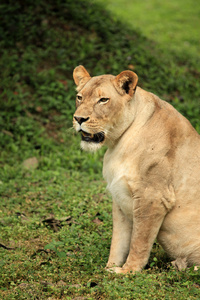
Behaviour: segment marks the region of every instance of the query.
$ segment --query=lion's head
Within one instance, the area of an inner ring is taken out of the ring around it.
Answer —
[[[112,146],[115,142],[131,124],[134,118],[133,110],[132,110],[134,99],[134,95],[138,79],[137,75],[130,71],[122,71],[118,76],[106,75],[91,77],[87,71],[83,66],[79,66],[74,69],[73,75],[75,83],[77,86],[76,109],[73,119],[73,125],[76,131],[81,133],[82,139],[81,146],[84,150],[93,151],[97,150],[104,144]]]

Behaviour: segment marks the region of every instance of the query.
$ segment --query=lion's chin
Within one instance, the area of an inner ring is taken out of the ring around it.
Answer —
[[[81,144],[81,149],[82,149],[89,152],[94,152],[98,150],[102,147],[103,143],[101,143],[87,142],[82,140],[80,146]]]

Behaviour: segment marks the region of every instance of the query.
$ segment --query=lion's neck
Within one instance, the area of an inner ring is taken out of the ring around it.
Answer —
[[[137,87],[136,92],[133,98],[133,104],[132,102],[133,109],[132,107],[134,116],[133,121],[131,125],[138,129],[139,129],[145,125],[147,123],[154,113],[158,104],[157,101],[159,100],[153,97],[155,96],[152,94],[151,93],[152,97],[148,97],[150,93],[144,90],[139,87]]]
[[[156,98],[154,100],[154,95],[152,94],[151,93],[152,97],[149,97],[149,93],[138,87],[137,87],[136,91],[130,103],[130,105],[128,109],[127,110],[123,123],[118,126],[120,128],[118,131],[118,136],[116,133],[116,135],[112,140],[108,141],[107,146],[111,149],[115,147],[126,132],[130,130],[134,132],[139,132],[139,131],[149,120],[153,115],[155,111],[157,106],[159,105]]]

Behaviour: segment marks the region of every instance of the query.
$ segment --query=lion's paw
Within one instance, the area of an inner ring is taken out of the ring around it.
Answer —
[[[133,271],[119,267],[112,267],[110,268],[106,268],[107,271],[111,273],[124,274],[125,274]]]

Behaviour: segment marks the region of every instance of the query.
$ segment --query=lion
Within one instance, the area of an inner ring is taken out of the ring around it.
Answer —
[[[107,182],[107,187],[112,196],[113,202],[112,214],[113,220],[113,230],[109,258],[106,267],[110,272],[123,273],[141,271],[147,264],[153,244],[156,239],[171,258],[175,259],[178,266],[185,266],[200,265],[200,136],[187,119],[183,116],[171,105],[152,93],[146,91],[138,86],[138,77],[134,72],[127,70],[116,76],[106,75],[91,77],[85,68],[80,65],[74,69],[73,76],[77,88],[76,109],[73,119],[73,126],[77,132],[81,132],[81,148],[87,151],[96,151],[106,144],[107,148],[103,163],[103,176]]]

